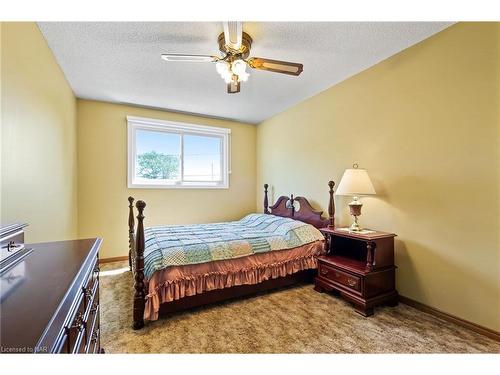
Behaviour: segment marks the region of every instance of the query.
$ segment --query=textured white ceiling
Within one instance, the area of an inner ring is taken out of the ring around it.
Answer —
[[[452,23],[418,22],[322,22],[272,22],[244,23],[243,28],[254,40],[250,55],[304,63],[304,72],[297,77],[250,69],[250,79],[242,85],[240,94],[227,95],[225,83],[216,72],[214,63],[164,62],[160,57],[161,53],[213,54],[218,52],[217,36],[222,32],[222,23],[213,22],[138,22],[46,22],[38,24],[77,97],[113,102],[126,103],[237,120],[250,123],[258,123],[331,86],[448,27]]]

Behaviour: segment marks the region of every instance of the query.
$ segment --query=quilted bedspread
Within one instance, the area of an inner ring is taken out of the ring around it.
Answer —
[[[293,248],[323,239],[322,234],[313,226],[296,220],[265,214],[249,214],[239,221],[205,224],[149,227],[145,229],[145,276],[149,279],[155,271],[171,266],[195,264],[237,258],[259,253]]]

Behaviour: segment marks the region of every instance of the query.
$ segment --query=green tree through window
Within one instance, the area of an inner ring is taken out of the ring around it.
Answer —
[[[149,179],[173,179],[178,177],[179,171],[179,160],[178,156],[168,155],[154,151],[151,151],[138,155],[138,176]]]

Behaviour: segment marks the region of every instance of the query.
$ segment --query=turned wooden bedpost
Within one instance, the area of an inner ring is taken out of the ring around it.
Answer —
[[[134,240],[135,222],[134,217],[133,206],[134,198],[130,196],[128,197],[129,207],[129,215],[128,219],[129,233],[129,267],[131,271],[132,269],[132,257],[133,251],[132,251],[134,244]]]
[[[335,184],[334,181],[329,181],[328,183],[329,189],[330,187],[329,194],[330,195],[328,208],[329,218],[329,222],[328,227],[330,228],[334,228],[335,226],[334,218],[335,214],[334,193],[334,192],[333,188]]]
[[[270,212],[268,208],[268,184],[264,184],[264,212],[265,214],[269,214]]]
[[[137,330],[144,326],[145,293],[144,274],[144,254],[145,244],[144,227],[143,223],[144,217],[143,213],[146,203],[139,199],[136,203],[136,207],[138,211],[137,219],[138,221],[135,249],[135,260],[134,289],[135,289],[133,305],[133,329]]]

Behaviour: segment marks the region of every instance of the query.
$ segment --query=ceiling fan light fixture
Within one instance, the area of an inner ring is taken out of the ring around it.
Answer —
[[[246,71],[246,67],[247,65],[245,61],[240,59],[236,59],[238,60],[233,61],[231,65],[231,69],[232,73],[238,77],[238,81],[241,81],[246,82],[248,79],[249,75]]]
[[[230,63],[226,61],[221,61],[217,62],[216,67],[217,71],[227,84],[235,80],[239,81],[247,82],[249,75],[246,71],[246,61],[238,59]]]
[[[218,73],[219,73],[221,77],[226,83],[230,83],[232,79],[232,75],[233,73],[231,72],[229,63],[228,63],[224,61],[219,61],[216,65],[216,69]]]
[[[224,61],[220,61],[216,63],[216,71],[222,76],[228,72],[229,72],[229,68],[228,63],[227,63]]]
[[[246,64],[243,60],[239,59],[236,60],[231,63],[231,69],[234,74],[239,75],[243,73],[246,73]]]
[[[223,22],[223,31],[217,38],[219,49],[218,55],[214,56],[208,55],[166,54],[161,55],[163,60],[170,61],[209,62],[216,63],[216,71],[226,83],[228,93],[236,93],[240,92],[240,82],[246,82],[250,75],[246,70],[247,66],[252,69],[269,71],[271,72],[296,76],[300,75],[303,70],[303,64],[286,61],[274,60],[265,58],[249,57],[251,47],[253,42],[251,36],[243,31],[242,22]]]

